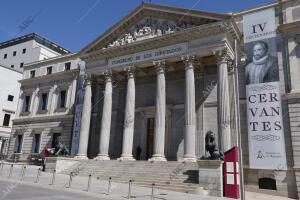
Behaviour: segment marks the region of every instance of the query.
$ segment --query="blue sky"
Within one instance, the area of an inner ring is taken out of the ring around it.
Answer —
[[[141,4],[142,0],[1,0],[0,25],[0,42],[6,41],[15,37],[30,33],[35,32],[55,42],[72,51],[78,51],[110,27],[121,19],[139,5]],[[273,0],[152,0],[153,3],[186,8],[190,8],[207,11],[216,12],[231,12],[253,7],[257,5],[273,2]],[[144,0],[144,2],[149,2],[149,0]]]

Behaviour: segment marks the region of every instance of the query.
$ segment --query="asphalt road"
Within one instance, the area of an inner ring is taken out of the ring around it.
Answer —
[[[79,193],[70,192],[65,190],[61,190],[44,188],[31,185],[19,184],[21,183],[10,181],[0,180],[0,200],[75,200],[79,199],[92,200],[100,200],[100,198],[86,195]]]

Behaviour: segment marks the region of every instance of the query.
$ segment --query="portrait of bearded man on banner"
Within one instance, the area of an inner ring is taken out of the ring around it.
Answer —
[[[252,62],[249,63],[246,67],[246,84],[254,84],[270,82],[279,81],[279,75],[277,59],[276,57],[271,55],[268,43],[264,41],[259,41],[254,43],[252,50],[252,52],[247,53],[248,57],[252,55]]]

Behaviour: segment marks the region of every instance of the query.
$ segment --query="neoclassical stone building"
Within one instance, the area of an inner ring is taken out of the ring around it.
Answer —
[[[42,153],[46,146],[50,148],[54,146],[58,139],[70,148],[70,140],[72,132],[73,122],[73,108],[75,100],[75,96],[79,71],[78,62],[80,61],[75,53],[69,54],[41,61],[34,62],[24,65],[23,77],[20,81],[21,87],[17,113],[18,117],[14,120],[13,125],[12,135],[8,151],[9,159],[27,160]]]
[[[300,1],[285,0],[280,3],[273,3],[235,13],[227,14],[212,13],[150,4],[142,4],[71,58],[79,58],[85,62],[85,89],[78,147],[74,147],[76,152],[75,159],[113,160],[114,159],[135,161],[137,149],[141,147],[141,161],[179,161],[194,162],[205,154],[205,134],[210,131],[214,133],[221,150],[225,151],[237,145],[236,105],[235,107],[233,64],[234,54],[234,41],[238,41],[239,53],[243,53],[243,15],[257,11],[275,7],[276,12],[278,57],[281,98],[283,103],[285,144],[288,170],[272,170],[250,169],[249,164],[245,80],[245,66],[239,62],[239,82],[241,127],[246,189],[257,190],[261,179],[267,178],[275,181],[276,189],[270,192],[279,195],[297,198],[299,192],[297,179],[299,175],[299,113],[299,69],[300,60],[299,51]],[[62,126],[61,131],[66,143],[71,144],[72,132],[70,126]],[[20,119],[16,119],[14,124],[17,124]],[[71,82],[72,78],[63,80]],[[74,110],[70,109],[70,115]]]
[[[233,22],[230,15],[216,14],[197,11],[191,11],[192,15],[185,15],[187,10],[153,5],[143,4],[129,15],[98,38],[80,52],[82,58],[86,63],[86,88],[79,147],[78,158],[116,159],[132,159],[138,145],[142,148],[142,160],[182,160],[193,161],[204,154],[203,140],[205,132],[212,131],[217,135],[220,129],[222,149],[228,150],[235,142],[231,126],[234,126],[230,112],[232,85],[228,85],[231,78],[228,61],[233,58],[233,41],[242,37],[237,26]],[[210,105],[208,115],[205,114],[205,102]],[[216,118],[218,109],[220,113],[219,118]]]

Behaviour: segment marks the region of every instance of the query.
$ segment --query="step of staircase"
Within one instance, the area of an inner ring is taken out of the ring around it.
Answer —
[[[71,166],[63,171],[62,173],[69,174],[72,172],[75,176],[87,176],[91,174],[94,177],[96,177],[101,180],[108,180],[110,176],[113,182],[122,183],[128,183],[129,180],[133,180],[133,184],[144,187],[152,187],[152,184],[155,183],[155,187],[160,189],[177,191],[187,193],[195,193],[195,191],[200,190],[198,182],[199,181],[198,174],[198,167],[197,163],[181,163],[176,161],[160,162],[136,161],[120,161],[114,160],[106,161],[86,160],[82,160]]]

